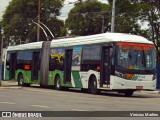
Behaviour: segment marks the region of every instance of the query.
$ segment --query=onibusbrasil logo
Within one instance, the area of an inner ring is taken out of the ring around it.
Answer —
[[[2,112],[2,117],[9,117],[7,118],[12,117],[42,117],[42,114],[39,112]]]

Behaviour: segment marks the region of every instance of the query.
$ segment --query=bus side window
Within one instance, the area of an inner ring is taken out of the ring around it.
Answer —
[[[52,48],[50,52],[50,56],[49,65],[50,63],[49,68],[50,70],[59,69],[63,69],[64,67],[64,63],[65,49],[59,48],[54,49]]]
[[[81,69],[82,71],[86,71],[90,69],[95,70],[97,69],[97,66],[100,66],[101,53],[101,49],[100,45],[85,45],[84,47],[83,45],[82,60]]]
[[[84,71],[88,71],[90,67],[89,64],[90,66],[90,46],[89,45],[85,45],[83,46],[82,57],[81,70]]]

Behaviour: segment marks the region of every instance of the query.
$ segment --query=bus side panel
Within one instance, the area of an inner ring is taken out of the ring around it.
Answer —
[[[55,83],[55,75],[59,75],[61,80],[62,80],[63,77],[62,76],[61,78],[62,74],[60,70],[55,70],[53,71],[49,71],[48,74],[48,85],[54,85]]]
[[[53,71],[49,71],[48,74],[48,85],[54,85],[55,73],[57,72]]]
[[[48,81],[48,85],[54,85],[55,83],[56,75],[59,75],[60,77],[61,82],[60,80],[61,87],[62,86],[68,87],[72,87],[72,86],[70,82],[64,82],[64,72],[60,70],[56,69],[53,71],[49,71],[48,76],[49,76]]]
[[[92,70],[88,70],[90,71],[82,72],[76,71],[72,71],[72,82],[71,80],[72,84],[72,87],[83,88],[87,88],[88,90],[88,84],[89,78],[92,74],[93,75],[96,77],[97,81],[97,87],[99,90],[99,81],[100,75],[99,77],[99,72]]]
[[[5,80],[9,80],[9,70],[7,68],[5,71]]]
[[[84,88],[83,87],[82,80],[81,80],[79,71],[72,71],[72,75],[71,79],[72,87]]]
[[[126,89],[126,80],[123,79],[115,76],[111,76],[110,87],[111,91],[113,89]]]
[[[21,73],[23,74],[23,82],[26,83],[30,83],[31,85],[31,71],[29,70],[23,70],[19,69],[17,70],[16,71],[16,75],[15,73],[16,77],[16,80],[18,80],[18,74]]]

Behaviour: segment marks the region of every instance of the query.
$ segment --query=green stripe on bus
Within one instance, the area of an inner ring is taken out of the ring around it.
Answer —
[[[16,81],[18,78],[18,74],[21,73],[23,74],[23,82],[26,83],[37,83],[37,81],[31,81],[31,71],[29,70],[23,70],[19,69],[17,70],[16,71],[16,75],[15,73],[16,77],[15,75]]]
[[[9,71],[10,70],[6,69],[5,74],[5,80],[9,80]]]
[[[72,71],[73,80],[75,85],[75,87],[82,88],[83,88],[82,81],[80,79],[79,71]]]
[[[134,75],[131,80],[137,80],[138,76],[136,76]]]

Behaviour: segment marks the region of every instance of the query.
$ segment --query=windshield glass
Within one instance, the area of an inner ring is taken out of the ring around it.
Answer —
[[[120,42],[116,44],[118,45],[117,49],[118,49],[117,51],[118,55],[117,60],[117,64],[118,66],[126,69],[141,70],[151,70],[156,68],[156,51],[154,45],[148,44],[129,43],[124,43]]]

